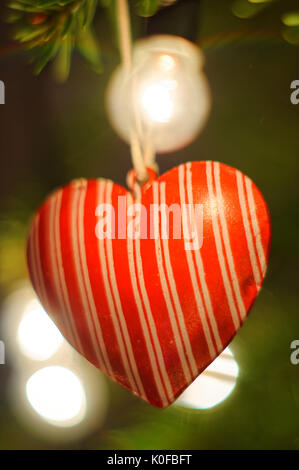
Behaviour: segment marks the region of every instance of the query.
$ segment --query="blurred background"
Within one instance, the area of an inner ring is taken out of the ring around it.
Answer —
[[[104,106],[105,91],[110,75],[119,62],[113,21],[105,8],[98,8],[95,19],[95,29],[101,48],[103,71],[97,75],[78,55],[74,55],[69,79],[65,84],[57,83],[49,65],[39,76],[35,76],[18,44],[11,42],[11,26],[5,23],[6,10],[1,1],[0,54],[0,78],[5,84],[5,105],[0,106],[0,303],[0,339],[5,345],[5,364],[0,364],[0,449],[299,449],[299,366],[291,363],[291,341],[299,340],[298,287],[298,199],[299,107],[290,103],[291,82],[299,78],[299,1],[208,0],[196,1],[181,0],[161,10],[151,18],[142,18],[132,12],[134,38],[158,32],[178,34],[190,39],[202,47],[206,60],[205,69],[212,91],[213,106],[208,122],[196,141],[182,150],[157,157],[161,173],[182,162],[194,160],[217,160],[238,168],[253,179],[264,195],[270,209],[273,227],[273,241],[267,277],[247,321],[225,352],[179,401],[165,410],[150,407],[107,379],[72,350],[49,320],[36,300],[29,284],[24,251],[30,219],[46,195],[55,188],[77,177],[106,177],[124,185],[126,174],[131,166],[129,150],[113,131],[108,122]]]

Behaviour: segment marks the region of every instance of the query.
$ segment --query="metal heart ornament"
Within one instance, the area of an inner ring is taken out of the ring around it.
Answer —
[[[130,191],[106,179],[77,180],[54,192],[43,204],[33,220],[29,236],[27,253],[30,276],[35,290],[43,306],[68,341],[93,364],[113,380],[152,405],[164,407],[172,403],[186,388],[226,347],[244,321],[259,291],[266,272],[271,238],[271,225],[267,206],[261,194],[252,181],[238,170],[217,162],[203,161],[183,164],[158,177],[150,169],[148,182],[142,188],[135,182],[134,171],[129,174]]]

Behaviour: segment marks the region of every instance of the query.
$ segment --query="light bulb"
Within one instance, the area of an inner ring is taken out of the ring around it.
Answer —
[[[108,87],[106,104],[110,121],[117,133],[129,143],[132,129],[137,133],[141,142],[150,142],[154,151],[162,153],[179,149],[191,142],[197,135],[205,123],[209,113],[211,97],[207,80],[202,70],[203,58],[201,51],[196,45],[180,37],[179,36],[154,36],[135,42],[132,53],[132,66],[129,72],[123,65],[118,67],[112,76]]]
[[[175,82],[167,81],[161,82],[159,83],[153,83],[146,86],[142,92],[141,97],[141,103],[145,112],[150,120],[154,122],[168,122],[171,118],[174,111],[174,107],[173,90],[175,86]],[[172,82],[174,85],[171,86]]]

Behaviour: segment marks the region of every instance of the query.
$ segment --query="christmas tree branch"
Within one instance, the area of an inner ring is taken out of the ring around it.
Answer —
[[[104,8],[114,7],[115,0],[10,0],[7,5],[9,9],[7,21],[14,24],[14,39],[21,44],[23,49],[29,51],[31,59],[35,64],[35,72],[39,73],[49,61],[54,60],[57,79],[64,80],[68,77],[72,53],[75,49],[79,51],[89,63],[96,72],[102,71],[100,47],[93,30],[93,22],[97,6]],[[169,0],[165,4],[165,0],[131,0],[132,5],[139,16],[151,16],[162,6],[166,6],[175,2],[177,0]]]
[[[56,58],[56,69],[58,76],[61,80],[67,78],[72,50],[76,48],[87,58],[94,69],[101,70],[101,66],[99,50],[97,43],[92,31],[92,23],[97,5],[98,0],[47,0],[43,1],[39,0],[18,0],[9,2],[10,13],[8,17],[8,21],[15,24],[14,39],[24,45],[24,49],[31,50],[32,59],[35,63],[35,70],[38,74],[51,59]]]

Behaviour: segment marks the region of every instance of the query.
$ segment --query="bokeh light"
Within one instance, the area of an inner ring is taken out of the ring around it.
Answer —
[[[26,395],[29,402],[35,411],[48,422],[57,426],[70,427],[75,425],[82,421],[85,416],[86,408],[86,398],[84,388],[76,375],[70,370],[64,367],[58,366],[51,366],[40,369],[31,376],[27,382],[26,387]]]
[[[253,17],[256,15],[266,7],[269,2],[265,1],[253,1],[249,2],[248,0],[235,0],[232,4],[231,8],[234,15],[239,18],[242,19],[248,19]]]
[[[16,416],[29,431],[48,442],[70,442],[87,435],[101,426],[105,418],[108,407],[108,398],[106,384],[102,374],[76,351],[63,337],[40,303],[28,281],[17,283],[15,288],[3,304],[3,337],[7,346],[7,354],[12,364],[12,371],[8,385],[9,389],[8,395],[11,408]]]
[[[183,393],[178,399],[175,404],[184,407],[195,409],[205,409],[214,407],[224,401],[232,392],[235,387],[239,369],[231,350],[227,347],[205,370]]]
[[[30,359],[42,361],[48,359],[55,354],[63,342],[63,338],[60,332],[53,322],[49,317],[37,299],[33,299],[26,305],[18,330],[18,339],[21,351]]]
[[[291,11],[286,13],[282,15],[282,22],[287,26],[292,27],[299,26],[299,10],[295,11]]]
[[[269,3],[275,0],[247,0],[251,3],[256,4],[265,3]]]

